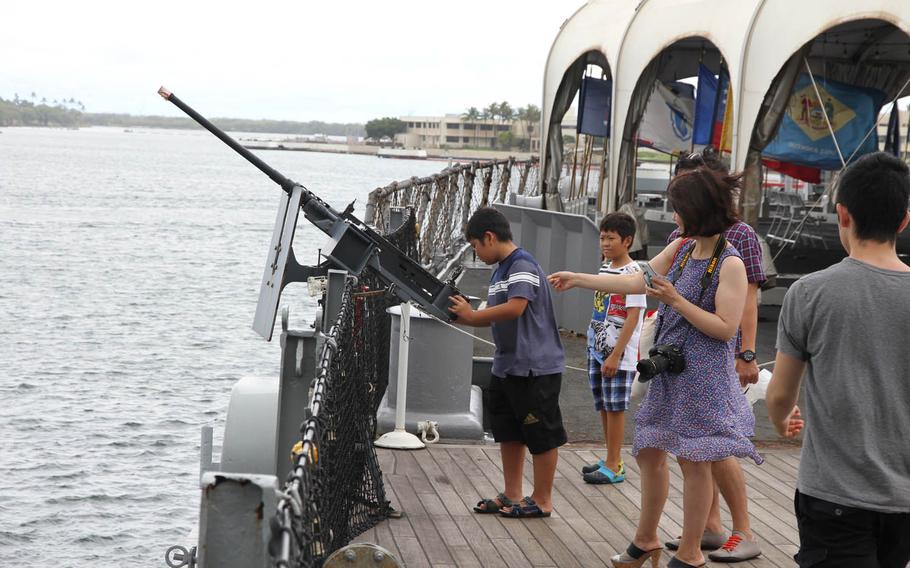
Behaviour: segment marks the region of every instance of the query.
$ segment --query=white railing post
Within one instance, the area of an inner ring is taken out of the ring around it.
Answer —
[[[395,430],[382,435],[375,443],[377,447],[396,449],[421,449],[426,446],[416,435],[409,433],[405,430],[406,418],[407,380],[408,361],[410,332],[410,314],[411,306],[410,302],[401,303],[400,332],[398,350],[397,383],[396,390],[396,411]]]

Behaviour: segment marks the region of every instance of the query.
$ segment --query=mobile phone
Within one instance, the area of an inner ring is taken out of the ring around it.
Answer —
[[[642,266],[643,276],[646,284],[649,288],[653,288],[653,279],[656,275],[656,273],[649,263],[644,263]]]

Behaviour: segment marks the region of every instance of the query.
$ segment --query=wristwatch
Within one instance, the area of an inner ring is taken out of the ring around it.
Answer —
[[[745,350],[736,355],[737,357],[748,363],[748,362],[752,362],[756,359],[756,355],[754,351],[750,350]]]

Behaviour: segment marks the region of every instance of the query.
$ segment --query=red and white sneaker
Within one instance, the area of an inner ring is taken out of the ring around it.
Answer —
[[[748,538],[745,533],[738,531],[734,531],[722,547],[708,555],[709,559],[719,562],[735,562],[748,560],[760,556],[761,552],[760,548],[756,540]]]

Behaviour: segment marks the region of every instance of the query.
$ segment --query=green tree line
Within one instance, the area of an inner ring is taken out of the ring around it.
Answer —
[[[201,128],[192,119],[185,117],[148,116],[110,113],[84,113],[84,105],[73,98],[48,102],[45,98],[38,99],[33,92],[30,98],[20,98],[17,93],[11,101],[0,98],[0,127],[26,126],[73,127],[93,126],[142,127],[184,129]],[[224,130],[232,131],[289,134],[321,134],[343,136],[363,136],[365,132],[364,125],[357,123],[331,123],[320,121],[301,122],[278,120],[261,120],[226,118],[215,118],[211,121]]]
[[[540,108],[530,103],[525,107],[514,108],[506,100],[500,103],[494,102],[481,109],[473,106],[468,108],[460,117],[467,121],[486,120],[513,121],[517,120],[524,123],[526,131],[530,137],[541,118]],[[497,134],[498,147],[505,149],[517,148],[526,152],[530,147],[530,138],[518,138],[510,131]],[[473,127],[477,128],[476,122]]]

